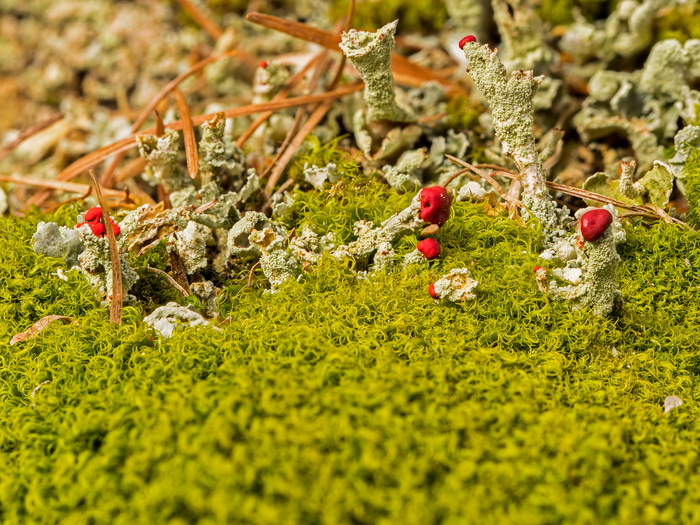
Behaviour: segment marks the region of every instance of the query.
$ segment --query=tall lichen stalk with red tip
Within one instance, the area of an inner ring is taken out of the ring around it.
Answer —
[[[565,214],[558,210],[545,185],[546,177],[545,171],[539,156],[533,131],[534,117],[533,97],[543,77],[535,77],[532,71],[515,71],[508,75],[505,68],[497,56],[497,51],[492,51],[488,45],[481,46],[475,40],[464,38],[461,43],[463,51],[468,62],[468,70],[475,83],[488,102],[496,135],[502,143],[503,153],[514,161],[519,171],[523,194],[522,200],[528,211],[542,223],[547,244],[552,244],[565,235],[563,228]]]

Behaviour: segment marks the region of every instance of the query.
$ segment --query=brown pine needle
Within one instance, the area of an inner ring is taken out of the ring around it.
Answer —
[[[112,287],[112,291],[110,303],[110,322],[121,325],[123,301],[123,294],[122,275],[120,257],[113,228],[109,218],[108,209],[100,187],[97,181],[94,171],[90,170],[90,175],[98,202],[101,208],[102,216],[102,221],[105,227],[110,250],[111,261]]]
[[[0,182],[10,183],[34,187],[80,194],[86,194],[90,189],[91,185],[64,181],[23,177],[6,176],[0,175]],[[126,192],[120,190],[104,189],[104,194],[109,197],[115,199],[125,199],[127,195]]]
[[[52,323],[58,320],[65,322],[73,321],[74,318],[69,316],[55,315],[48,315],[43,317],[26,330],[13,336],[9,343],[11,346],[35,337]]]
[[[189,0],[177,0],[183,8],[197,24],[205,30],[214,40],[218,40],[222,36],[223,32],[222,30],[211,17],[194,3]]]
[[[173,92],[181,118],[187,166],[190,178],[195,179],[198,177],[199,165],[199,158],[194,127],[190,115],[189,107],[185,98],[181,91],[176,89]]]
[[[16,139],[0,149],[0,162],[4,159],[23,142],[32,136],[49,127],[64,117],[63,113],[59,112],[21,132]]]
[[[245,15],[247,20],[271,29],[288,34],[293,37],[318,44],[331,50],[340,52],[339,44],[341,39],[340,35],[304,24],[256,12],[252,12]],[[450,79],[443,76],[430,69],[411,62],[400,54],[392,53],[392,61],[391,68],[394,75],[394,79],[397,83],[414,87],[419,87],[424,83],[431,80],[439,82],[450,91],[454,90],[464,92],[464,89]]]
[[[169,284],[175,288],[185,297],[189,297],[190,293],[184,288],[171,276],[166,272],[159,269],[148,266],[147,265],[147,269],[153,273],[165,277]]]

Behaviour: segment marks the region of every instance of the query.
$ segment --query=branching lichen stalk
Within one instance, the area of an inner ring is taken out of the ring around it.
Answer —
[[[497,51],[492,51],[488,45],[479,46],[475,41],[464,44],[463,51],[468,62],[469,72],[490,106],[496,135],[501,141],[504,154],[513,159],[519,171],[523,190],[523,202],[528,209],[542,224],[547,243],[551,244],[563,236],[562,218],[549,194],[545,184],[545,172],[539,156],[533,131],[534,112],[533,98],[543,76],[535,77],[532,71],[513,71],[509,77],[505,68],[497,56]]]

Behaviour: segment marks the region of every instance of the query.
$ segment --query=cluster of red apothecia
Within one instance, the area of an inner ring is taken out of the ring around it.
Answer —
[[[85,212],[84,217],[85,221],[80,223],[76,224],[76,228],[80,227],[86,224],[89,226],[94,235],[101,237],[105,237],[106,229],[102,221],[102,211],[101,207],[97,206],[92,208],[91,208]],[[120,226],[110,217],[108,217],[115,236],[120,235]]]
[[[449,217],[450,213],[452,198],[445,188],[440,186],[435,186],[422,189],[420,193],[420,201],[421,205],[420,218],[426,222],[440,226],[444,224]],[[416,248],[429,260],[439,257],[441,251],[440,246],[437,240],[433,238],[427,238],[418,242]],[[440,298],[435,294],[434,287],[434,283],[429,286],[429,294],[436,299]]]

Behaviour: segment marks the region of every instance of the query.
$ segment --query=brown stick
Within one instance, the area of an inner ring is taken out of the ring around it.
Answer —
[[[202,10],[192,2],[189,0],[177,0],[183,8],[192,18],[201,27],[215,40],[219,39],[223,33],[222,29]]]
[[[122,274],[120,257],[113,228],[109,219],[109,215],[105,200],[93,170],[90,170],[90,175],[96,196],[101,208],[102,216],[102,221],[105,227],[110,250],[111,262],[112,286],[112,292],[110,302],[110,322],[117,324],[121,324],[122,317],[123,295]]]
[[[189,107],[185,98],[181,91],[176,89],[173,92],[181,119],[184,141],[187,167],[190,178],[195,179],[198,177],[199,165],[199,159],[195,133],[192,121],[190,115]]]

